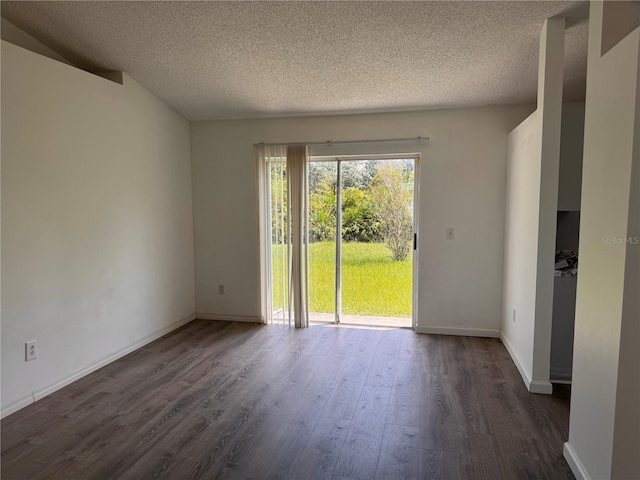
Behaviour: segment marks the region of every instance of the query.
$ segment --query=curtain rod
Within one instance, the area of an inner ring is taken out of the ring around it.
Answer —
[[[416,141],[429,140],[429,137],[418,136],[418,137],[401,138],[379,139],[360,140],[338,141],[333,141],[329,140],[324,142],[306,142],[284,143],[257,143],[253,144],[254,147],[267,146],[288,146],[286,145],[298,146],[302,145],[309,146],[327,145],[328,146],[340,144],[348,144],[371,143],[399,142],[404,141]]]

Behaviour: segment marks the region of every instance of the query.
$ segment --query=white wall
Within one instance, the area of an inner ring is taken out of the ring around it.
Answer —
[[[36,399],[156,335],[194,317],[194,270],[189,123],[126,75],[123,86],[2,41],[2,409],[4,415]],[[24,345],[27,340],[38,340],[38,360],[25,362]]]
[[[532,382],[538,246],[541,181],[533,181],[541,178],[541,160],[542,128],[540,114],[536,111],[509,134],[509,159],[506,204],[504,295],[502,318],[502,337],[528,386]],[[569,192],[559,187],[558,198],[565,198],[565,204],[574,204],[579,201],[580,189],[575,187],[574,177],[581,178],[581,157],[576,159],[576,152],[582,153],[582,140],[584,104],[563,104],[560,168],[560,184],[567,183]],[[568,352],[556,351],[556,366],[570,375],[571,353],[570,348]],[[568,331],[572,337],[573,322],[560,328],[552,324],[552,333],[555,328],[562,334],[555,340],[563,342]],[[553,350],[550,350],[550,373],[553,369]],[[561,279],[565,283],[575,282],[575,279]],[[554,277],[549,275],[549,281],[554,283]],[[562,291],[567,291],[567,286],[563,285]],[[514,323],[514,309],[516,313]]]
[[[259,142],[295,142],[429,136],[431,141],[414,144],[413,148],[422,154],[420,169],[419,304],[419,326],[422,331],[433,329],[460,329],[468,333],[497,335],[500,327],[502,279],[507,133],[532,111],[531,106],[517,106],[383,114],[192,123],[192,140],[196,273],[196,309],[198,313],[225,318],[239,318],[257,321],[260,313],[259,290],[258,202],[257,195],[256,163],[252,144]],[[445,240],[446,227],[455,227],[455,240]],[[219,283],[225,283],[226,293],[220,296],[216,290]]]
[[[632,161],[627,232],[628,243],[625,259],[625,272],[621,327],[620,351],[618,361],[618,377],[616,397],[612,467],[612,479],[640,478],[640,402],[640,297],[638,293],[640,289],[640,81],[637,81],[634,152]]]
[[[549,381],[551,348],[555,250],[562,114],[565,20],[560,18],[546,20],[540,35],[540,52],[538,78],[538,100],[536,112],[509,135],[507,206],[505,237],[504,287],[501,337],[529,390],[538,393],[552,393],[552,387]]]
[[[591,2],[589,44],[580,236],[580,263],[577,291],[572,390],[569,440],[565,447],[565,456],[579,478],[638,478],[637,447],[640,442],[640,429],[631,423],[638,418],[637,394],[639,338],[637,334],[638,306],[638,245],[623,241],[629,233],[637,232],[638,198],[638,156],[640,152],[640,100],[640,29],[635,30],[601,57],[601,46],[607,33],[602,30],[604,9],[625,7],[622,2]],[[624,26],[615,24],[616,34]],[[632,190],[632,172],[635,176]]]
[[[538,89],[538,110],[542,118],[542,133],[539,222],[537,265],[533,366],[531,391],[542,393],[551,393],[550,377],[550,357],[551,345],[556,235],[559,170],[561,143],[562,103],[563,89],[565,24],[565,18],[553,18],[546,21],[541,34],[539,78]]]
[[[507,347],[527,386],[531,385],[532,377],[534,336],[539,218],[539,209],[542,131],[541,126],[541,117],[538,110],[509,134],[508,167],[504,261],[504,288],[502,322],[502,340]]]

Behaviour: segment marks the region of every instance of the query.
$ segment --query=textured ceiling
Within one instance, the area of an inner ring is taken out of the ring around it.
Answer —
[[[93,71],[121,69],[190,120],[196,120],[383,111],[534,102],[536,97],[538,38],[544,19],[554,16],[567,16],[565,99],[574,101],[584,98],[588,5],[582,2],[526,1],[492,2],[73,2],[1,2],[3,16],[79,66]]]

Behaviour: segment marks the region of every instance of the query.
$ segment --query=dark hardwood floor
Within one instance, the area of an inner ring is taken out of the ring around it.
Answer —
[[[306,330],[197,320],[2,420],[2,479],[268,479],[477,479],[574,478],[562,456],[562,446],[568,435],[568,393],[550,396],[528,394],[503,345],[496,339],[419,335],[404,329],[386,330],[315,325]]]

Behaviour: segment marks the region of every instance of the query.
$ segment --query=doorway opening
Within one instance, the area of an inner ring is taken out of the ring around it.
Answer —
[[[307,211],[309,318],[311,323],[336,323],[362,325],[413,328],[416,322],[415,294],[417,279],[417,208],[419,156],[413,155],[391,155],[327,157],[311,156],[308,166]],[[264,220],[271,234],[271,249],[267,248],[268,285],[266,306],[274,323],[286,323],[289,315],[289,297],[287,196],[286,159],[270,160],[265,172],[267,176],[265,197],[270,204],[262,212],[270,217]]]

